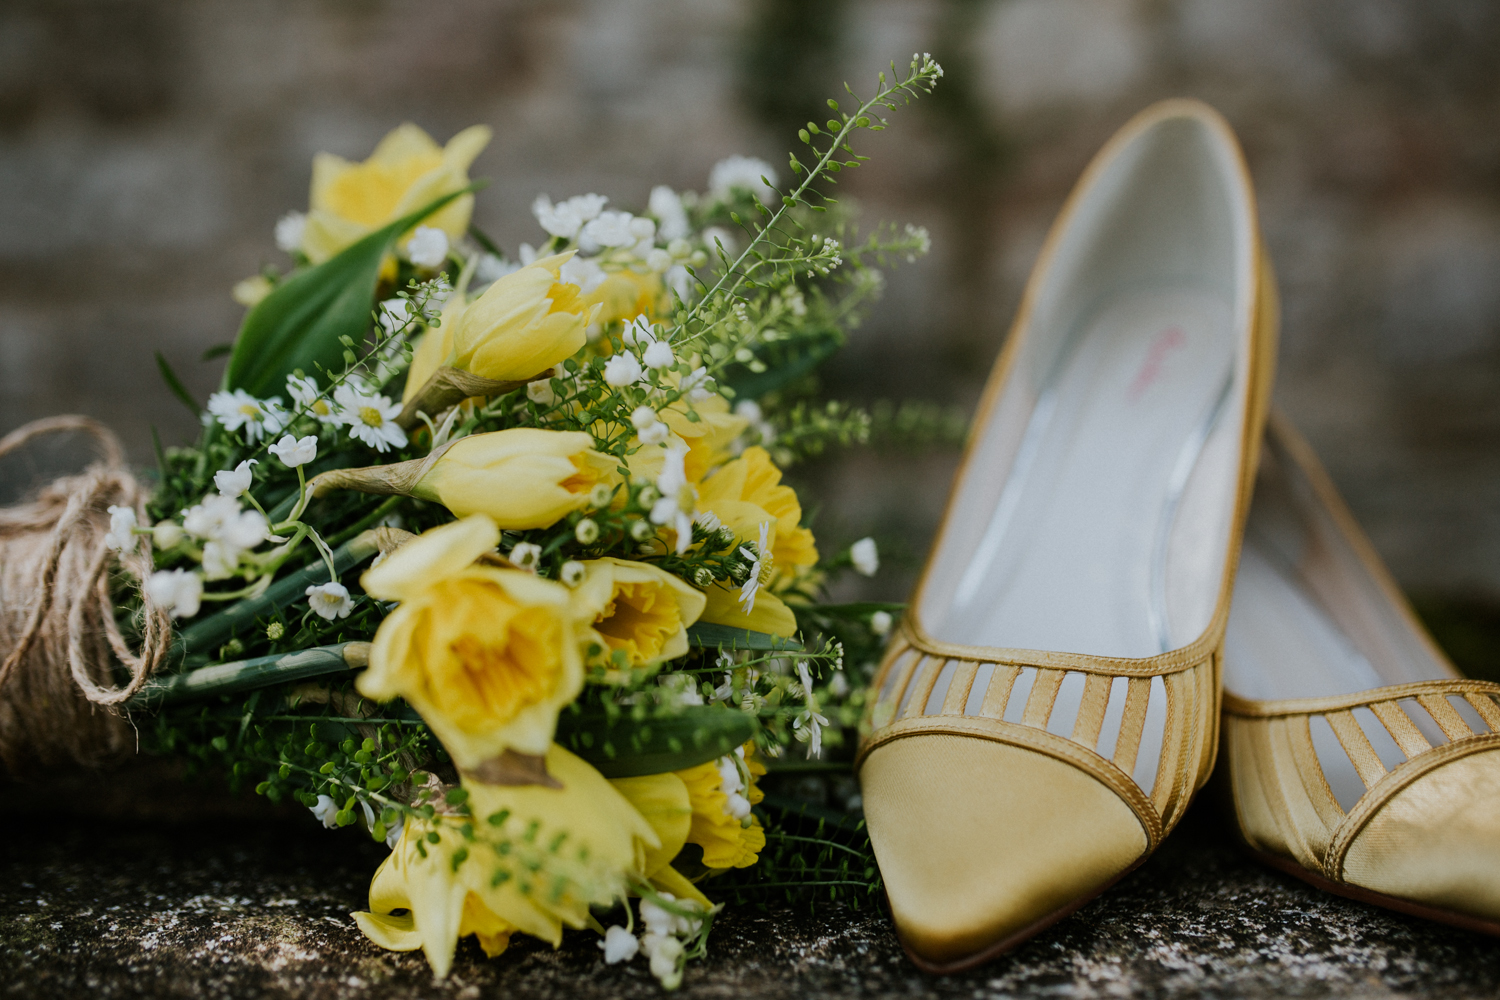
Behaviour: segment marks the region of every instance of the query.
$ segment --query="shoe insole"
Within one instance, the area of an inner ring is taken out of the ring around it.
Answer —
[[[1119,657],[1150,657],[1196,638],[1171,622],[1167,548],[1187,485],[1223,493],[1223,503],[1193,503],[1193,510],[1232,506],[1233,482],[1191,475],[1211,436],[1234,430],[1220,419],[1231,385],[1236,345],[1229,305],[1218,296],[1189,288],[1156,288],[1119,293],[1101,304],[1080,326],[1047,378],[989,523],[946,532],[945,544],[972,545],[972,553],[944,563],[960,567],[951,602],[935,616],[923,612],[933,635],[957,644],[1050,650]],[[1199,556],[1200,572],[1174,572],[1174,586],[1201,584],[1215,591],[1223,560],[1220,554]],[[1224,549],[1223,539],[1211,539],[1207,546]]]
[[[1238,570],[1226,638],[1224,664],[1226,690],[1244,699],[1267,700],[1317,698],[1346,694],[1422,679],[1445,679],[1451,677],[1436,660],[1412,658],[1389,668],[1394,672],[1399,666],[1402,676],[1386,676],[1356,645],[1306,584],[1294,561],[1299,544],[1271,503],[1264,502],[1258,492],[1252,511]],[[1343,809],[1350,810],[1367,789],[1326,719],[1317,714],[1309,721],[1313,746],[1332,793]],[[1407,759],[1393,738],[1370,709],[1355,708],[1352,714],[1388,771]],[[1407,699],[1401,707],[1433,746],[1449,742],[1435,720],[1417,702]],[[1462,698],[1449,701],[1476,733],[1488,730],[1478,713]]]

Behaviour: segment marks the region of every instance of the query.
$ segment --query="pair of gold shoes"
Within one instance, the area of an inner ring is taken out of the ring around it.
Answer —
[[[1079,907],[1141,863],[1170,832],[1218,762],[1241,838],[1261,859],[1331,891],[1475,929],[1500,932],[1500,685],[1462,679],[1424,633],[1306,445],[1286,421],[1268,413],[1278,319],[1275,282],[1258,233],[1251,182],[1234,135],[1218,113],[1195,101],[1168,101],[1146,110],[1114,137],[1089,166],[1053,226],[979,410],[942,527],[915,596],[877,676],[858,758],[867,822],[896,926],[910,957],[928,971],[957,971],[1005,951]]]

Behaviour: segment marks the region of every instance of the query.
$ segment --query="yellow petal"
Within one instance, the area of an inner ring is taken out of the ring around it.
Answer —
[[[400,600],[468,567],[481,555],[495,549],[500,539],[499,530],[492,519],[483,514],[473,514],[455,522],[432,529],[405,544],[361,577],[361,586],[371,595],[383,600]]]
[[[763,587],[757,593],[752,611],[747,615],[738,601],[739,588],[728,589],[722,584],[717,584],[706,591],[706,606],[700,621],[769,634],[785,638],[793,636],[798,631],[795,616],[783,601]]]
[[[688,649],[686,627],[698,620],[707,602],[702,593],[671,573],[645,563],[608,557],[584,562],[585,577],[573,590],[571,603],[581,623],[588,625],[607,649],[624,649],[630,667],[685,656]]]
[[[626,778],[611,779],[610,783],[650,825],[660,841],[660,846],[647,850],[639,871],[648,878],[655,876],[675,858],[685,844],[691,825],[692,811],[687,788],[677,774],[669,773]]]

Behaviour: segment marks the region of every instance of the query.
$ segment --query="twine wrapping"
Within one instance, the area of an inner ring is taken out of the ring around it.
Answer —
[[[110,592],[110,569],[118,566],[137,587],[153,570],[150,536],[136,536],[136,545],[116,554],[105,545],[110,505],[130,507],[144,525],[148,492],[129,472],[119,440],[102,424],[83,416],[59,416],[31,422],[0,439],[0,458],[42,435],[69,432],[88,433],[103,458],[80,474],[57,479],[24,504],[0,510],[0,765],[13,774],[38,767],[97,765],[134,747],[135,739],[127,721],[115,707],[135,694],[163,661],[172,643],[171,623],[167,613],[146,598],[140,619],[141,650],[135,654],[120,633]],[[130,675],[127,684],[116,686],[116,663]]]

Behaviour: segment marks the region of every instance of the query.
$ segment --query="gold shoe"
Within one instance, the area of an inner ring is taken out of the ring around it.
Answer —
[[[1306,444],[1279,414],[1270,421],[1236,586],[1224,657],[1223,777],[1227,781],[1240,834],[1260,859],[1332,892],[1467,928],[1500,935],[1500,685],[1463,679],[1424,632]]]
[[[1195,101],[1167,101],[1144,111],[1117,134],[1089,165],[1051,231],[984,396],[938,538],[912,603],[878,673],[858,759],[868,827],[899,936],[914,962],[928,971],[957,971],[1005,951],[1075,909],[1141,862],[1172,828],[1212,769],[1218,722],[1218,665],[1241,530],[1248,506],[1272,374],[1277,313],[1272,278],[1263,260],[1249,178],[1233,134],[1217,112]]]

